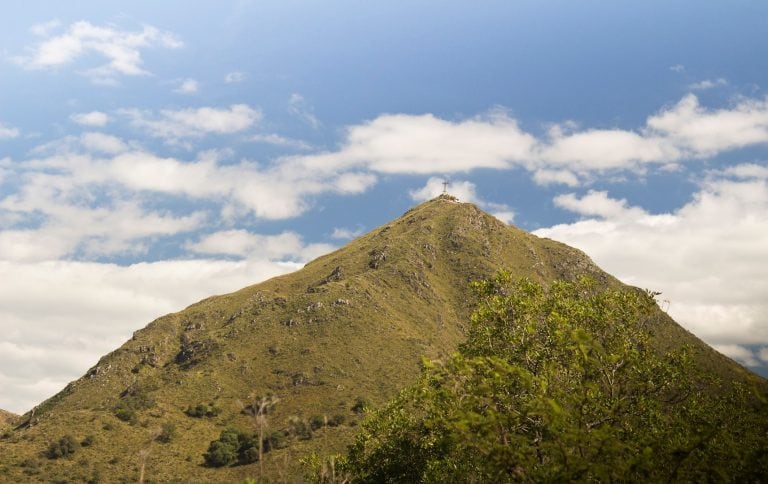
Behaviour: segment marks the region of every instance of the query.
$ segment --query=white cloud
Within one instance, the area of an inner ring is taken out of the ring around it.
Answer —
[[[363,234],[364,229],[361,226],[355,229],[345,228],[344,227],[338,228],[338,227],[333,229],[331,236],[332,238],[342,240],[346,240],[353,239]]]
[[[224,79],[225,83],[239,83],[244,81],[245,79],[245,75],[244,73],[235,71],[236,72],[233,72],[227,73]]]
[[[0,123],[0,139],[14,138],[18,137],[20,133],[17,128],[5,126],[3,123]]]
[[[746,163],[728,167],[718,172],[715,172],[714,175],[729,176],[742,179],[747,179],[751,178],[764,179],[768,178],[768,166],[751,163]]]
[[[85,113],[76,113],[71,115],[70,119],[76,123],[86,126],[95,127],[104,127],[110,120],[109,116],[105,113],[98,111],[92,111]]]
[[[54,19],[46,22],[33,25],[30,29],[30,32],[37,36],[45,37],[49,36],[50,32],[58,28],[61,24],[60,20]]]
[[[598,191],[590,190],[587,195],[581,198],[576,197],[574,194],[566,194],[560,195],[554,198],[555,205],[575,213],[586,216],[597,216],[605,219],[620,218],[623,220],[634,220],[648,217],[648,214],[642,209],[635,207],[629,207],[626,200],[619,200],[611,199],[605,191]]]
[[[731,150],[768,143],[768,100],[742,99],[734,105],[720,109],[708,109],[700,105],[697,97],[689,94],[676,104],[648,117],[646,124],[635,129],[580,129],[571,122],[553,125],[545,137],[537,138],[521,129],[515,119],[501,111],[493,111],[483,116],[457,121],[444,120],[431,115],[385,114],[365,123],[349,126],[339,150],[293,158],[295,164],[309,170],[333,170],[358,167],[381,173],[428,174],[467,172],[478,169],[505,170],[514,167],[522,167],[532,172],[534,181],[542,185],[559,184],[575,186],[599,173],[626,171],[642,172],[653,164],[661,170],[679,170],[682,163],[712,156]]]
[[[728,81],[722,78],[718,78],[716,79],[706,79],[689,85],[688,88],[692,90],[706,90],[727,85]]]
[[[206,235],[197,242],[187,244],[188,249],[196,253],[214,255],[226,255],[242,257],[258,257],[273,260],[309,260],[333,250],[333,246],[326,244],[313,244],[305,245],[298,234],[291,232],[286,232],[276,235],[266,235],[256,234],[243,230],[228,230]]]
[[[173,91],[180,94],[193,94],[199,92],[199,84],[197,80],[188,78],[177,81],[177,86]]]
[[[662,298],[670,301],[669,313],[678,321],[698,336],[713,345],[768,344],[768,264],[761,263],[768,260],[768,180],[755,178],[738,180],[715,178],[705,182],[690,202],[673,212],[664,214],[650,214],[638,207],[632,207],[624,200],[611,199],[606,192],[590,192],[582,198],[572,194],[556,197],[555,204],[586,217],[578,222],[537,230],[535,234],[556,239],[584,250],[604,269],[630,284],[664,292]]]
[[[62,389],[68,382],[80,376],[102,356],[129,339],[132,333],[160,315],[175,311],[212,294],[223,294],[301,267],[305,260],[290,263],[276,262],[265,257],[255,257],[238,261],[225,261],[209,259],[144,263],[122,266],[110,264],[64,261],[48,261],[32,263],[0,261],[0,334],[4,335],[0,347],[0,408],[22,413]]]
[[[670,67],[671,72],[672,71],[678,73],[684,72],[685,70],[685,66],[681,64],[676,64]]]
[[[306,101],[300,94],[295,93],[290,96],[289,103],[288,112],[296,117],[314,129],[320,128],[321,123],[317,117],[313,113],[311,108]]]
[[[768,363],[768,347],[763,347],[759,350],[758,355],[759,359],[766,363]]]
[[[298,160],[308,170],[322,170],[361,166],[380,173],[401,173],[424,174],[465,172],[480,168],[506,169],[511,166],[511,161],[522,162],[530,157],[535,140],[532,136],[521,131],[516,121],[501,113],[493,113],[487,117],[454,122],[440,119],[432,115],[383,115],[364,124],[349,127],[342,148],[335,152],[317,155],[309,155]]]
[[[476,187],[474,183],[467,181],[459,181],[461,180],[450,181],[446,189],[444,183],[448,180],[437,177],[430,177],[424,186],[419,189],[411,191],[410,195],[413,200],[417,202],[421,202],[432,199],[442,194],[446,190],[448,194],[455,196],[462,202],[473,203],[478,203],[479,200],[476,194]]]
[[[311,146],[303,141],[274,134],[256,134],[249,138],[249,140],[258,143],[262,143],[304,150],[308,150],[312,148]]]
[[[560,184],[572,187],[578,186],[580,184],[577,176],[572,172],[568,170],[539,169],[534,172],[533,179],[536,184],[544,186],[556,184]]]
[[[469,181],[451,180],[447,188],[447,193],[458,198],[461,202],[478,204],[481,208],[489,211],[500,220],[506,223],[511,223],[514,218],[514,213],[507,205],[484,201],[477,196],[475,184]],[[410,195],[413,200],[417,202],[421,202],[432,199],[442,194],[445,189],[445,179],[437,177],[430,177],[424,186],[418,189],[410,191]]]
[[[245,104],[235,104],[227,108],[206,107],[177,110],[161,110],[158,114],[148,111],[143,111],[135,109],[124,109],[119,112],[128,117],[132,126],[143,131],[148,135],[164,139],[170,142],[176,142],[188,138],[198,138],[211,134],[221,135],[238,133],[249,129],[260,121],[262,116],[260,111]]]
[[[648,128],[672,143],[679,154],[677,158],[664,160],[671,161],[685,157],[700,157],[713,156],[721,152],[753,145],[768,143],[768,100],[745,99],[729,109],[709,110],[701,106],[695,95],[687,95],[673,107],[649,118],[647,122]]]
[[[81,134],[80,141],[85,149],[92,152],[99,152],[109,154],[117,154],[125,151],[129,148],[122,140],[114,136],[96,132],[90,132]]]
[[[746,366],[755,367],[760,366],[760,363],[752,351],[742,346],[733,344],[726,344],[722,345],[713,345],[716,350]]]
[[[29,48],[27,55],[16,57],[17,62],[26,68],[33,69],[48,69],[69,64],[88,54],[95,54],[104,58],[107,63],[86,70],[84,74],[96,83],[114,84],[118,76],[125,75],[132,76],[149,74],[142,68],[141,49],[156,47],[178,48],[184,45],[173,34],[161,31],[154,27],[147,25],[140,31],[127,31],[119,30],[112,26],[102,27],[94,25],[86,21],[72,23],[63,34],[51,37],[49,32],[54,26],[34,26],[32,31],[46,39]]]

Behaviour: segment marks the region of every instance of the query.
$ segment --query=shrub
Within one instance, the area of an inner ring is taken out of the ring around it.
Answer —
[[[337,414],[330,418],[327,425],[332,427],[336,427],[341,425],[345,422],[346,418],[343,414]]]
[[[324,426],[325,426],[325,418],[319,415],[315,415],[310,418],[309,424],[312,431],[319,429]]]
[[[87,447],[91,446],[94,442],[96,438],[92,435],[88,435],[81,441],[80,445],[83,447]]]
[[[164,423],[161,428],[160,432],[156,438],[156,440],[162,443],[169,443],[175,437],[176,433],[176,426],[172,423]]]
[[[50,459],[58,459],[63,457],[67,457],[75,453],[78,447],[77,441],[70,435],[66,435],[57,441],[50,444],[46,452],[46,456]]]
[[[197,418],[210,417],[208,418],[214,417],[220,414],[221,410],[219,407],[214,404],[207,405],[203,403],[199,403],[193,407],[190,405],[185,411],[186,414],[191,417]]]
[[[275,449],[280,449],[288,447],[288,441],[287,437],[284,432],[280,431],[274,431],[270,432],[264,440],[263,446],[263,450],[265,453]]]
[[[258,437],[252,433],[234,429],[227,429],[222,432],[218,440],[212,441],[209,445],[207,452],[203,454],[206,466],[211,467],[221,467],[233,465],[242,465],[252,463],[258,461],[259,455],[259,450]]]
[[[370,402],[366,399],[362,397],[358,397],[355,402],[351,409],[351,410],[357,414],[363,414],[370,405]]]

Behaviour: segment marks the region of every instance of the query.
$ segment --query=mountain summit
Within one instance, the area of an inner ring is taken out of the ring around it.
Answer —
[[[380,404],[417,378],[422,357],[441,358],[451,354],[463,339],[473,304],[469,282],[491,276],[500,269],[544,283],[588,275],[602,285],[618,286],[622,283],[598,268],[583,252],[551,240],[539,238],[500,221],[473,206],[444,195],[409,210],[399,218],[306,265],[303,269],[226,295],[207,298],[179,312],[163,316],[137,332],[124,345],[104,357],[80,379],[17,420],[15,429],[0,440],[0,480],[86,480],[107,476],[125,479],[233,481],[261,475],[294,480],[303,473],[298,459],[313,453],[341,452],[349,442],[366,406]],[[275,436],[259,463],[221,468],[204,467],[203,455],[227,427]],[[718,354],[664,315],[654,335],[660,349],[690,343],[701,366],[731,381],[759,380],[730,360]]]

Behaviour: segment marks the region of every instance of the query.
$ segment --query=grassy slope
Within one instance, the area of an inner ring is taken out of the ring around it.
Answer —
[[[497,221],[473,206],[439,198],[412,209],[397,220],[375,230],[335,252],[309,263],[304,269],[227,295],[206,299],[178,313],[163,316],[135,334],[131,340],[105,357],[87,374],[22,419],[22,427],[0,442],[0,480],[87,479],[96,474],[115,480],[135,481],[143,454],[148,478],[156,480],[235,481],[259,475],[259,464],[221,469],[202,468],[202,453],[226,426],[254,428],[253,421],[240,411],[254,395],[275,394],[281,399],[267,421],[270,429],[286,429],[290,417],[345,415],[346,425],[319,429],[311,440],[293,440],[289,448],[270,452],[264,462],[265,474],[277,478],[301,475],[298,458],[307,453],[342,450],[353,434],[358,417],[350,409],[358,396],[379,404],[416,378],[421,357],[438,358],[451,352],[462,339],[472,305],[467,282],[490,275],[503,266],[515,274],[545,281],[587,274],[611,286],[620,283],[597,268],[583,253],[553,241],[539,238]],[[748,372],[711,350],[670,320],[659,331],[660,345],[688,341],[698,345],[702,363],[730,380],[752,378]],[[117,419],[112,410],[124,391],[141,388],[156,402],[131,424]],[[41,456],[47,445],[68,432],[79,440],[91,434],[96,442],[71,458],[51,461]],[[195,419],[183,414],[188,405],[213,402],[223,410],[214,418]],[[152,440],[163,423],[174,423],[178,435],[167,445]],[[190,350],[192,364],[176,362],[183,343]]]
[[[0,431],[4,430],[9,427],[13,425],[13,424],[18,418],[18,416],[10,412],[0,409]]]

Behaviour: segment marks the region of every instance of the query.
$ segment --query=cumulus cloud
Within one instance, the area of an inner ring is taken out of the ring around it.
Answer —
[[[224,79],[225,83],[231,84],[232,83],[239,83],[244,81],[245,79],[245,75],[244,73],[235,71],[236,72],[231,72],[226,74]]]
[[[178,110],[162,110],[158,113],[135,109],[124,109],[119,112],[129,119],[131,126],[142,131],[150,136],[164,139],[172,143],[191,138],[199,138],[211,134],[223,135],[237,133],[247,130],[259,122],[262,116],[260,111],[246,104],[235,104],[227,108],[203,107]]]
[[[19,136],[20,132],[17,128],[5,126],[4,124],[0,122],[0,139],[15,138]]]
[[[343,141],[336,151],[308,155],[295,159],[296,164],[311,170],[319,170],[361,167],[375,172],[393,174],[429,174],[467,172],[479,169],[505,170],[514,167],[521,167],[531,172],[535,182],[541,185],[559,184],[577,186],[601,173],[627,171],[644,171],[651,165],[663,170],[679,170],[682,163],[710,157],[727,151],[768,143],[768,99],[742,99],[733,105],[722,109],[711,109],[701,106],[697,97],[689,93],[677,103],[648,117],[645,124],[635,129],[579,129],[572,121],[553,125],[545,136],[537,137],[523,130],[517,121],[505,112],[496,110],[479,117],[455,121],[442,119],[432,115],[386,114],[364,123],[348,127]]]
[[[188,78],[177,81],[177,87],[173,91],[180,94],[193,94],[199,92],[199,84],[197,80]]]
[[[364,228],[360,227],[353,229],[342,227],[335,227],[331,235],[332,238],[342,240],[346,240],[353,239],[363,234]]]
[[[61,21],[57,19],[54,19],[49,21],[33,25],[30,29],[30,32],[37,36],[46,37],[50,35],[50,32],[56,29],[61,25]]]
[[[687,95],[676,105],[648,119],[647,126],[674,145],[678,154],[676,158],[663,161],[673,161],[687,156],[696,158],[712,156],[725,151],[768,142],[768,100],[744,99],[731,108],[712,110],[702,107],[695,95]]]
[[[296,139],[290,138],[275,134],[257,134],[250,137],[249,140],[257,143],[261,143],[284,147],[302,150],[308,150],[312,148],[310,145],[303,141]]]
[[[515,120],[502,113],[494,113],[486,117],[454,122],[440,119],[430,114],[422,115],[382,115],[366,123],[349,127],[342,147],[335,152],[303,157],[300,161],[307,169],[320,170],[348,167],[365,167],[376,172],[391,173],[427,174],[465,172],[480,168],[504,169],[510,167],[510,161],[523,161],[530,157],[536,139],[522,131]]]
[[[71,115],[70,119],[74,122],[81,125],[93,127],[104,127],[110,120],[109,116],[105,113],[98,111],[92,111],[85,113],[76,113]]]
[[[713,347],[718,351],[746,366],[755,367],[760,366],[760,363],[754,352],[744,346],[732,344],[725,344],[723,345],[714,345]]]
[[[268,278],[295,270],[307,261],[299,258],[290,263],[275,261],[265,257],[253,257],[237,261],[203,259],[141,263],[124,266],[102,263],[66,261],[20,262],[0,261],[0,333],[4,334],[0,347],[0,408],[22,413],[63,388],[69,381],[80,376],[102,356],[127,340],[133,332],[161,314],[177,311],[188,305],[212,294],[226,293]]]
[[[663,292],[663,298],[669,301],[669,312],[678,321],[707,342],[730,351],[729,356],[738,357],[735,346],[768,344],[768,265],[758,262],[768,260],[768,181],[764,178],[734,178],[719,176],[704,181],[699,190],[687,204],[669,213],[651,214],[622,200],[613,199],[605,192],[592,191],[583,196],[572,194],[558,196],[555,200],[556,205],[583,216],[581,220],[535,231],[537,235],[553,238],[584,250],[604,269],[631,284]],[[744,175],[751,168],[746,164],[743,171],[736,166],[733,171]]]
[[[689,89],[694,90],[706,90],[727,85],[729,83],[723,78],[718,78],[716,79],[706,79],[699,82],[693,83],[688,86]]]
[[[27,69],[49,69],[72,63],[90,54],[104,58],[107,63],[85,70],[84,74],[96,83],[114,84],[119,76],[132,76],[149,74],[142,66],[141,53],[143,49],[156,47],[169,48],[179,48],[184,44],[172,34],[147,25],[140,31],[130,31],[120,30],[112,26],[96,26],[84,20],[71,24],[61,35],[51,36],[51,31],[58,27],[57,23],[40,25],[33,27],[34,33],[45,39],[28,48],[26,54],[15,58],[18,63]]]
[[[191,251],[202,254],[238,256],[242,258],[253,257],[274,260],[310,260],[331,251],[335,248],[328,244],[304,244],[301,236],[293,232],[285,232],[275,235],[254,234],[245,230],[227,230],[206,235],[196,242],[186,244]]]

